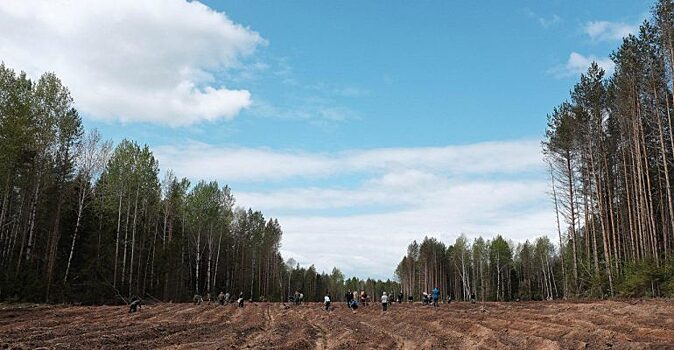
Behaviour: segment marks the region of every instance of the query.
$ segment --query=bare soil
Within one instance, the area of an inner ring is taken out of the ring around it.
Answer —
[[[333,311],[325,312],[318,303],[296,306],[285,306],[279,303],[248,303],[243,310],[233,305],[220,306],[215,304],[162,304],[146,305],[138,312],[130,314],[125,306],[97,306],[0,305],[0,349],[146,349],[150,348],[171,349],[468,349],[674,349],[674,300],[630,300],[624,301],[564,302],[462,303],[442,304],[437,308],[415,304],[394,304],[384,313],[378,303],[359,308],[355,315],[342,303],[335,303]]]

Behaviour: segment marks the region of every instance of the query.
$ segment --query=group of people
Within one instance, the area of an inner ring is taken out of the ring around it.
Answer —
[[[368,306],[370,301],[368,294],[363,290],[359,292],[349,290],[344,294],[347,307],[355,313],[359,306]],[[402,291],[396,296],[392,291],[390,294],[384,291],[380,299],[383,312],[387,311],[389,304],[395,301],[400,304],[405,299]],[[436,286],[430,294],[426,292],[422,292],[422,304],[437,307],[440,296],[440,291]],[[222,290],[217,297],[217,302],[222,305],[233,303],[234,301],[229,292],[225,293]],[[130,313],[140,310],[142,302],[140,298],[134,296],[130,301]],[[301,291],[296,290],[294,294],[288,297],[296,305],[300,305],[303,303],[304,295]],[[326,292],[323,303],[325,311],[330,311],[332,301],[329,292]],[[193,301],[197,306],[204,302],[204,298],[200,294],[194,294]],[[244,293],[240,292],[236,302],[240,308],[244,308]],[[477,301],[473,292],[470,296],[470,302],[474,303]],[[210,293],[207,292],[206,301],[211,304],[211,298]],[[412,303],[413,299],[412,295],[408,295],[408,303]],[[447,303],[451,303],[452,298],[448,294]]]
[[[368,294],[364,291],[360,291],[360,293],[357,291],[353,291],[348,290],[345,294],[345,298],[346,302],[349,306],[354,302],[358,303],[359,302],[363,305],[368,305],[369,303],[369,298]]]
[[[367,306],[369,301],[368,295],[365,291],[361,291],[360,294],[356,291],[350,291],[350,290],[345,293],[345,299],[347,306],[355,312],[359,305]],[[396,295],[392,292],[391,293],[383,292],[380,301],[382,305],[382,310],[387,312],[389,304],[393,302],[402,303],[404,299],[402,291]],[[437,308],[440,297],[440,291],[436,286],[429,295],[426,291],[422,295],[422,303],[425,305],[432,305]],[[407,299],[409,303],[413,303],[413,296],[409,295]],[[328,304],[329,294],[326,293],[326,305]],[[447,303],[451,302],[451,297],[448,295]],[[474,304],[474,295],[472,295],[471,300]]]
[[[348,307],[355,313],[359,306],[359,305],[368,306],[370,301],[368,294],[364,291],[352,291],[348,290],[345,294],[345,301]],[[382,304],[382,310],[387,311],[389,304],[394,301],[389,298],[394,298],[394,300],[401,304],[403,297],[402,292],[395,298],[393,292],[390,293],[384,292],[383,293],[380,300]],[[326,293],[326,302],[329,297],[329,293]]]
[[[217,302],[221,305],[228,304],[234,302],[229,292],[225,293],[222,290],[217,297]],[[193,298],[194,305],[199,305],[204,302],[204,298],[199,294],[195,294]],[[238,307],[244,308],[244,296],[243,292],[240,292],[237,300],[236,300]],[[212,301],[210,293],[207,293],[206,300],[210,305]]]
[[[426,292],[423,292],[422,297],[422,304],[425,305],[430,305],[432,304],[435,308],[436,306],[437,308],[440,294],[439,288],[435,287],[430,294]]]
[[[302,291],[295,290],[294,295],[293,295],[289,297],[289,300],[293,300],[291,301],[296,305],[300,305],[303,303],[304,299],[304,295]]]

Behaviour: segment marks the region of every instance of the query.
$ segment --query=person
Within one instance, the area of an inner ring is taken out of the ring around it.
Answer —
[[[195,294],[193,298],[195,305],[200,305],[203,301],[203,299],[201,295],[197,294]]]
[[[397,297],[397,303],[400,304],[401,304],[404,299],[404,296],[402,291],[400,291]]]
[[[439,290],[436,286],[432,291],[432,295],[433,305],[434,307],[438,307],[438,303],[440,291]]]
[[[129,313],[133,313],[141,309],[141,299],[135,296],[134,295],[131,300]]]
[[[451,304],[452,298],[450,294],[448,294],[447,297],[447,304]]]
[[[325,311],[330,311],[331,298],[330,297],[329,293],[326,292],[326,294],[324,298],[324,301]]]
[[[427,305],[428,303],[428,294],[425,292],[423,292],[422,295],[422,305]]]
[[[300,294],[298,290],[296,290],[293,297],[293,302],[294,300],[295,305],[299,305],[300,299]]]
[[[218,296],[218,301],[221,306],[225,304],[225,294],[221,291]]]
[[[352,299],[349,307],[351,308],[353,313],[356,313],[356,311],[358,307],[358,302],[356,298]]]
[[[349,289],[345,294],[345,298],[347,306],[348,308],[350,305],[350,303],[353,298],[353,295],[351,291]]]
[[[388,301],[388,297],[387,292],[383,292],[383,294],[381,298],[382,307],[384,312],[387,311]]]
[[[411,294],[409,295],[408,296],[408,303],[413,303],[413,295]]]
[[[225,303],[228,303],[226,304],[230,303],[230,300],[231,296],[229,292],[225,293],[224,297]]]
[[[299,297],[299,303],[300,305],[304,302],[303,301],[304,296],[302,292],[300,292]]]
[[[470,302],[471,304],[475,304],[476,302],[476,298],[474,293],[471,293],[470,298]]]
[[[240,292],[239,297],[237,301],[238,303],[238,307],[243,308],[244,306],[244,297],[243,292]]]
[[[210,292],[208,292],[206,298],[207,303],[210,304],[211,302],[212,301]]]

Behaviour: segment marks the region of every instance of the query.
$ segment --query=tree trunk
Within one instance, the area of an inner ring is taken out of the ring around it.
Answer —
[[[570,208],[571,228],[571,232],[573,243],[572,247],[573,259],[574,292],[576,295],[578,291],[578,278],[577,255],[577,243],[575,225],[575,201],[573,181],[573,170],[571,164],[571,157],[570,152],[567,152],[566,158],[566,162],[568,177],[569,204]]]
[[[122,195],[122,193],[120,190],[119,194],[118,215],[116,235],[115,251],[114,268],[113,287],[117,288],[116,287],[117,277],[118,273],[117,269],[118,269],[119,244],[120,242],[121,220]]]
[[[64,277],[64,284],[67,282],[71,265],[72,260],[74,253],[75,247],[81,220],[84,205],[84,201],[85,195],[84,190],[82,190],[79,197],[77,214],[76,223],[71,244],[69,256],[67,261],[67,265]]]
[[[132,294],[133,276],[133,268],[135,248],[135,242],[137,222],[137,214],[139,193],[139,189],[137,189],[136,194],[134,205],[134,210],[132,228],[132,234],[131,251],[129,263],[129,284],[128,289],[129,293],[128,294],[130,298]]]

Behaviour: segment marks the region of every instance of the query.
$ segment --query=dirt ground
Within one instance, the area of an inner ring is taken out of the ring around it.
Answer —
[[[152,348],[177,349],[510,349],[674,349],[674,300],[633,300],[629,301],[482,303],[475,304],[463,303],[442,304],[437,308],[415,304],[393,304],[385,314],[377,303],[362,307],[354,314],[342,303],[336,303],[330,312],[323,311],[320,304],[285,307],[279,303],[248,303],[243,310],[230,305],[157,304],[144,306],[141,311],[129,315],[127,307],[101,306],[97,307],[79,306],[13,305],[0,304],[0,349],[98,349],[145,349]]]

